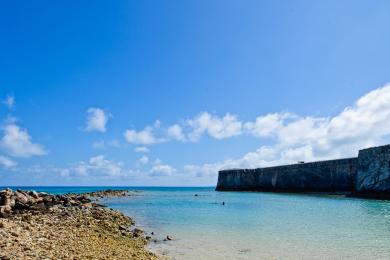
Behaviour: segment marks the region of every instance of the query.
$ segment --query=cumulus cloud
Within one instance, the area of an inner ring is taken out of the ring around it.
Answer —
[[[193,176],[210,180],[216,178],[218,170],[232,168],[253,168],[294,163],[298,161],[310,161],[355,156],[358,150],[367,147],[384,144],[390,142],[390,84],[370,92],[360,98],[354,103],[333,116],[326,117],[302,116],[284,112],[260,115],[252,121],[246,122],[240,121],[237,116],[229,114],[221,116],[204,112],[191,119],[181,121],[166,128],[159,121],[139,131],[132,129],[126,130],[124,134],[126,141],[133,144],[140,144],[133,151],[146,154],[150,150],[145,146],[170,140],[187,141],[196,141],[205,135],[218,139],[230,138],[240,135],[248,135],[264,140],[266,144],[253,151],[246,153],[239,157],[203,164],[188,164],[177,170],[174,166],[164,163],[158,159],[151,163],[148,156],[140,154],[139,163],[151,165],[144,174],[151,176],[172,176],[168,179],[186,176]],[[63,172],[63,176],[96,176],[121,177],[128,176],[130,169],[125,170],[122,163],[107,159],[103,154],[78,163]],[[44,148],[32,142],[26,130],[21,129],[14,123],[4,127],[4,136],[0,141],[1,148],[12,156],[26,157],[45,154]],[[5,160],[0,158],[0,164],[5,165]],[[12,163],[7,164],[12,168]],[[142,175],[140,170],[137,174]]]
[[[87,161],[82,161],[78,163],[69,170],[67,171],[68,175],[72,172],[74,172],[79,176],[100,176],[117,177],[121,177],[124,173],[122,168],[123,164],[115,161],[106,159],[104,155],[97,155],[99,156],[92,157]]]
[[[283,125],[283,121],[289,118],[293,118],[293,115],[289,113],[271,113],[273,114],[268,114],[264,116],[258,116],[254,122],[249,122],[245,123],[244,127],[248,134],[250,134],[256,137],[267,137],[271,135],[276,133],[279,129],[281,129]]]
[[[146,126],[143,130],[139,131],[132,129],[125,130],[124,137],[129,143],[147,145],[166,142],[170,140],[175,140],[185,142],[189,141],[196,142],[205,134],[207,134],[211,137],[217,139],[224,139],[233,137],[242,134],[242,122],[239,121],[237,116],[228,113],[222,117],[205,112],[204,112],[193,118],[182,121],[182,122],[173,124],[166,128],[162,128],[162,123],[158,120],[151,126]]]
[[[10,109],[12,109],[14,107],[15,103],[15,97],[12,95],[7,95],[7,97],[2,101],[0,102],[6,106]]]
[[[17,163],[11,159],[5,156],[0,155],[0,165],[1,165],[6,168],[11,168],[17,165]]]
[[[91,131],[106,132],[106,125],[108,121],[109,117],[109,113],[108,115],[103,109],[91,107],[87,111],[87,117],[85,130],[87,131]]]
[[[149,160],[148,156],[144,155],[137,161],[141,164],[146,164],[150,161]]]
[[[138,147],[134,148],[134,151],[138,153],[149,153],[150,151],[147,147],[143,146]]]
[[[308,161],[357,156],[358,149],[384,144],[390,142],[390,84],[383,87],[373,90],[360,98],[351,106],[347,107],[337,115],[333,117],[304,117],[283,113],[276,113],[258,117],[255,122],[246,123],[244,127],[248,133],[257,137],[266,138],[274,144],[261,147],[255,151],[247,153],[243,157],[236,159],[231,159],[220,162],[201,165],[188,165],[184,167],[184,171],[202,176],[206,174],[212,174],[216,175],[218,170],[230,168],[252,168],[294,163],[298,161]]]
[[[151,168],[150,173],[151,176],[168,176],[174,174],[176,171],[177,170],[173,167],[167,164],[164,164],[160,161],[162,160],[157,159],[155,162],[153,167]]]
[[[42,145],[32,142],[31,137],[26,130],[21,128],[15,124],[9,124],[4,127],[4,135],[0,142],[0,147],[7,153],[12,156],[17,157],[21,157],[28,158],[34,156],[38,156],[47,154],[47,152]]]
[[[160,140],[154,136],[153,129],[153,128],[149,126],[144,129],[140,131],[132,130],[126,130],[124,134],[124,136],[127,142],[134,144],[149,145],[157,143],[161,141],[162,140]]]
[[[218,139],[223,139],[233,137],[241,134],[242,127],[242,123],[238,120],[237,116],[229,114],[229,113],[222,117],[223,118],[211,114],[207,112],[203,112],[195,118],[187,120],[187,124],[193,129],[188,135],[188,136],[191,141],[197,141],[201,137],[204,132],[208,133],[212,137]]]
[[[183,141],[185,140],[185,135],[184,135],[182,127],[178,124],[174,124],[167,129],[168,137],[176,140]]]

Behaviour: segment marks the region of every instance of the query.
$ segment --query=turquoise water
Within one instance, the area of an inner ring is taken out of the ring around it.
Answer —
[[[390,201],[370,200],[337,197],[288,194],[238,192],[216,192],[211,188],[132,188],[141,191],[130,197],[108,199],[104,201],[111,207],[117,209],[133,217],[140,226],[149,233],[153,231],[156,241],[150,244],[151,249],[174,259],[390,259]],[[35,188],[41,190],[57,193],[68,192],[86,192],[98,188]],[[162,241],[167,234],[175,238],[171,241]]]

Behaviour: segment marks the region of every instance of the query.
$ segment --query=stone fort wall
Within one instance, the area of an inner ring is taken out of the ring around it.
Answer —
[[[215,190],[224,191],[264,191],[299,192],[340,192],[375,193],[390,193],[390,145],[375,147],[359,151],[359,156],[355,158],[340,159],[271,167],[252,169],[239,169],[223,170],[219,172],[218,182]]]

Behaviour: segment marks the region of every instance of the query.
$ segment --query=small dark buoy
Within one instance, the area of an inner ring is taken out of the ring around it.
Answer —
[[[194,196],[198,196],[198,194],[194,194]]]
[[[225,205],[225,202],[222,202],[222,205]]]

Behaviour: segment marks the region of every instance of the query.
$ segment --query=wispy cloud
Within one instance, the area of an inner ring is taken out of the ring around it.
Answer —
[[[149,157],[145,155],[144,155],[140,158],[139,158],[138,162],[141,164],[147,164],[149,161]]]
[[[142,146],[134,148],[134,151],[138,153],[149,153],[150,151],[150,149],[144,146]]]
[[[92,143],[92,147],[97,149],[101,149],[105,148],[105,142],[102,140],[98,141],[96,141]]]
[[[17,165],[17,163],[11,159],[5,156],[0,155],[0,165],[1,165],[6,168],[11,168]]]
[[[1,101],[1,103],[8,107],[10,109],[12,109],[14,107],[15,103],[15,97],[12,95],[7,95],[5,99]]]

